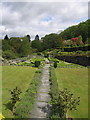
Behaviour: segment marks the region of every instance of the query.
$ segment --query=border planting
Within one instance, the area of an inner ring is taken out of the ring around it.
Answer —
[[[59,116],[55,108],[56,106],[54,102],[54,101],[58,99],[58,94],[59,90],[56,76],[54,67],[50,66],[50,83],[51,81],[50,85],[51,89],[50,90],[51,99],[52,109],[50,118],[52,119],[55,118],[59,118]]]

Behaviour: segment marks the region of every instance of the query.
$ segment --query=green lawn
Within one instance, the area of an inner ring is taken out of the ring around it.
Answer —
[[[76,108],[78,109],[77,111],[73,111],[68,113],[68,116],[76,118],[88,118],[88,69],[84,67],[82,68],[57,68],[56,71],[57,78],[59,87],[60,89],[67,88],[69,89],[67,90],[70,90],[76,97],[80,96],[80,105]]]
[[[13,116],[10,110],[8,110],[4,104],[6,104],[9,100],[11,96],[10,95],[9,90],[11,90],[17,86],[21,89],[23,93],[21,94],[21,98],[24,94],[24,93],[28,88],[29,84],[31,81],[33,77],[36,70],[37,69],[33,67],[29,67],[15,66],[3,66],[2,69],[2,86],[3,90],[2,88],[3,96],[2,94],[3,106],[3,111],[2,109],[3,115],[7,118],[12,118]]]

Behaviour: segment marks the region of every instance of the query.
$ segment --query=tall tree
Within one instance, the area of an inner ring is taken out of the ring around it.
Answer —
[[[4,39],[8,40],[9,39],[7,33],[4,38]]]
[[[35,38],[35,40],[39,40],[39,35],[36,35]]]
[[[41,41],[36,39],[37,40],[33,40],[31,43],[31,47],[38,50],[38,51],[42,51],[42,42]]]
[[[25,36],[27,37],[29,42],[31,42],[31,38],[30,35]]]

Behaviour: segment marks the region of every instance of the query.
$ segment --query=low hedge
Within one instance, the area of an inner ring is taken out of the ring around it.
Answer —
[[[51,99],[52,109],[50,119],[57,118],[59,118],[59,115],[58,115],[56,110],[55,107],[54,101],[58,99],[58,94],[59,90],[56,76],[55,71],[55,69],[52,65],[50,68],[50,80],[51,84],[50,87],[51,87],[50,91]]]
[[[32,105],[33,105],[35,101],[35,97],[38,89],[38,87],[40,83],[41,74],[41,70],[38,69],[35,73],[34,78],[33,78],[31,83],[30,83],[29,87],[26,91],[23,97],[19,103],[17,103],[15,113],[15,118],[30,118],[30,113],[32,109]]]

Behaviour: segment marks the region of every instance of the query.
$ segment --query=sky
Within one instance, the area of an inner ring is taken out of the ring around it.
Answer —
[[[28,34],[31,36],[31,40],[33,40],[37,34],[41,37],[39,38],[46,36],[44,35],[52,33],[56,33],[60,30],[64,30],[70,26],[79,24],[79,23],[87,20],[88,18],[88,1],[86,0],[81,1],[77,2],[77,0],[72,1],[74,2],[68,1],[68,2],[66,1],[60,2],[56,0],[58,2],[52,1],[54,2],[49,1],[45,2],[46,1],[42,2],[37,0],[37,2],[33,1],[34,2],[26,0],[28,2],[23,1],[17,2],[17,0],[13,2],[11,1],[13,0],[4,0],[4,1],[0,3],[0,24],[0,39],[5,38],[3,37],[7,34],[10,37],[22,37]]]

